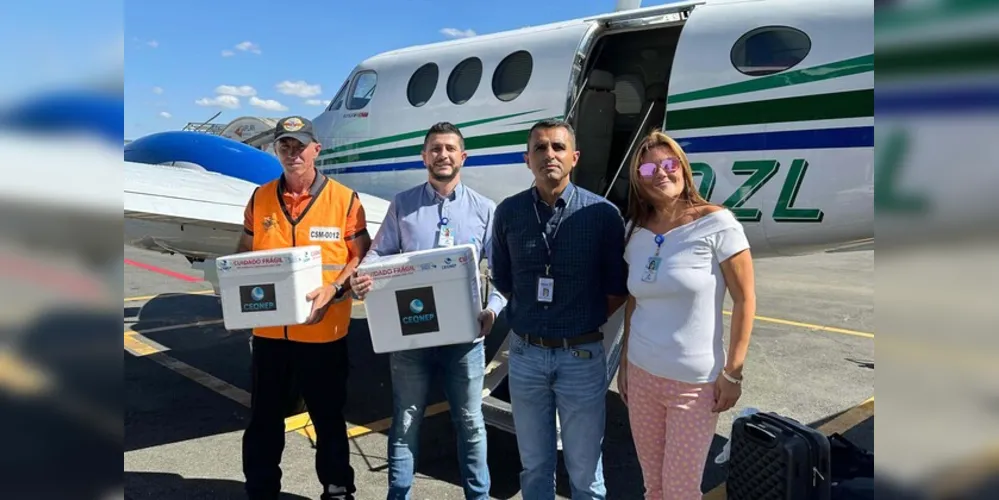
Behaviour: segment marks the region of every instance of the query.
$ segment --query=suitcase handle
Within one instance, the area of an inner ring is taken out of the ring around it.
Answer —
[[[752,440],[762,445],[773,447],[777,441],[777,435],[763,427],[751,422],[747,422],[745,425],[746,432],[746,436]]]

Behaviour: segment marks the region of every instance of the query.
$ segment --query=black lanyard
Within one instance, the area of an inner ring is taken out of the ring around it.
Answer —
[[[541,222],[540,215],[537,208],[537,203],[536,200],[533,206],[541,231],[542,236],[547,252],[547,258],[545,266],[546,270],[544,275],[551,276],[550,269],[552,262],[552,243],[549,241],[546,229],[546,225]],[[568,200],[559,213],[559,218],[552,235],[553,242],[557,235],[564,217],[564,213],[569,207],[576,193],[576,189],[574,188]]]

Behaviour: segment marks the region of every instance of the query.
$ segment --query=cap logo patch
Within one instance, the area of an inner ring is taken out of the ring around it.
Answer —
[[[294,132],[299,130],[303,128],[304,124],[302,120],[298,118],[289,118],[284,121],[283,126],[284,129],[290,132]]]

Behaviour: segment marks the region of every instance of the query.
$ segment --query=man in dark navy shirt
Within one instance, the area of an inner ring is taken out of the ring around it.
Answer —
[[[511,402],[522,464],[521,483],[524,499],[554,499],[556,458],[556,408],[560,418],[562,439],[574,498],[604,499],[606,495],[602,469],[602,443],[605,425],[606,360],[600,328],[625,301],[627,294],[624,249],[624,221],[616,207],[603,198],[571,183],[569,175],[579,158],[572,127],[565,122],[543,120],[530,130],[526,161],[536,180],[536,186],[507,198],[495,209],[492,280],[496,289],[508,299],[507,320],[512,329],[509,372]]]

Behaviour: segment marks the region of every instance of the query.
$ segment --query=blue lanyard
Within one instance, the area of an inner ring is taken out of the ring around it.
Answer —
[[[662,234],[657,234],[655,237],[655,242],[657,246],[655,254],[658,257],[662,245],[664,241],[664,235]]]

